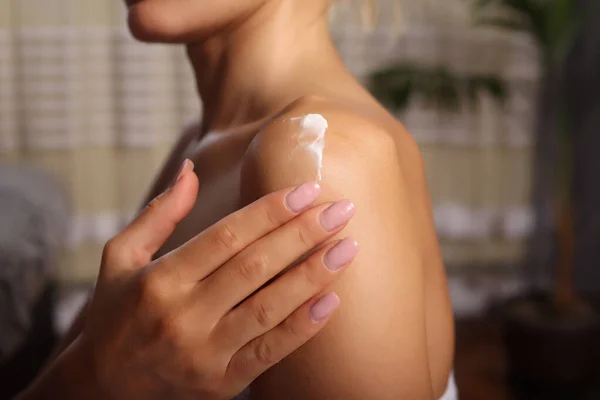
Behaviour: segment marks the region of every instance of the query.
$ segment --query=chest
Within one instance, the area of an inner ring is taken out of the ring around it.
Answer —
[[[240,180],[243,158],[251,139],[244,137],[219,136],[209,135],[199,142],[190,143],[188,147],[181,155],[181,160],[188,158],[194,162],[200,185],[197,200],[190,214],[179,224],[171,237],[161,251],[166,252],[178,247],[199,233],[225,217],[241,208],[240,194]]]

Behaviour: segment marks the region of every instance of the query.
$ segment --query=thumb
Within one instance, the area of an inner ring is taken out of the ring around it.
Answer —
[[[105,246],[102,258],[102,274],[116,274],[145,266],[151,262],[153,256],[172,234],[177,224],[188,215],[195,203],[198,191],[198,180],[193,171],[194,165],[191,161],[186,159],[183,164],[176,181],[173,186],[168,189],[149,203],[134,221],[129,224],[123,231],[109,241]]]

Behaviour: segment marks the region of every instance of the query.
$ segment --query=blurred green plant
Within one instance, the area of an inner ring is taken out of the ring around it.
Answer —
[[[370,78],[370,87],[373,94],[389,107],[397,111],[403,111],[408,108],[412,99],[416,96],[421,97],[427,106],[451,112],[458,111],[466,101],[473,109],[477,107],[480,92],[487,92],[500,103],[504,103],[507,97],[507,88],[505,82],[499,77],[488,75],[472,75],[455,72],[445,67],[428,67],[421,65],[407,63],[386,68],[375,72]]]
[[[486,92],[503,105],[508,96],[508,88],[506,83],[501,77],[494,75],[476,75],[462,74],[443,66],[427,66],[409,62],[405,62],[376,71],[370,78],[370,87],[373,94],[389,107],[400,112],[406,109],[414,97],[422,97],[430,105],[445,111],[457,111],[466,100],[474,108],[478,103],[478,94]],[[543,76],[553,75],[552,71],[561,67],[567,54],[582,26],[583,18],[577,11],[573,0],[468,0],[473,2],[473,10],[475,25],[529,33],[536,41],[540,50],[540,66]]]
[[[472,5],[475,25],[528,33],[537,43],[539,50],[539,64],[541,73],[538,103],[538,123],[536,135],[540,136],[550,131],[559,135],[559,175],[556,211],[558,226],[558,246],[559,254],[554,297],[556,309],[571,310],[577,302],[573,286],[573,241],[571,185],[573,170],[572,141],[569,115],[560,95],[565,61],[584,25],[586,16],[580,13],[574,0],[468,0]],[[458,111],[467,100],[473,108],[477,106],[480,93],[487,93],[503,105],[509,94],[506,82],[500,77],[492,75],[476,75],[462,74],[442,66],[432,66],[418,65],[412,62],[404,62],[375,72],[370,78],[370,86],[372,93],[391,109],[402,112],[408,108],[415,97],[424,99],[427,105],[446,111]]]
[[[573,150],[573,132],[571,128],[571,117],[560,93],[563,82],[565,61],[584,25],[585,17],[577,7],[576,1],[572,0],[474,0],[475,24],[529,33],[537,43],[540,52],[538,61],[541,73],[541,89],[538,107],[540,112],[538,118],[553,119],[554,131],[558,136],[558,173],[556,210],[558,255],[554,293],[554,305],[557,310],[569,312],[574,309],[580,302],[575,292],[573,282],[574,260],[574,234],[572,212]],[[544,129],[540,129],[537,134],[545,134]],[[544,121],[538,121],[538,126],[543,126]],[[554,106],[548,102],[556,101]]]
[[[561,67],[577,36],[580,32],[585,18],[577,8],[574,0],[474,0],[473,7],[474,17],[476,25],[526,32],[534,38],[539,46],[541,54],[540,61],[542,68],[542,72],[548,72],[552,69]]]

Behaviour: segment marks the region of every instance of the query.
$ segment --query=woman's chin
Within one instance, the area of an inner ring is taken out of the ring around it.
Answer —
[[[229,26],[241,16],[252,15],[254,10],[262,5],[265,0],[220,0],[216,2],[201,0],[186,1],[182,0],[127,0],[128,12],[128,25],[133,36],[140,41],[147,42],[175,43],[180,44],[200,42],[217,32],[222,32],[223,28]]]
[[[128,24],[131,34],[137,39],[143,42],[158,43],[170,43],[183,44],[193,42],[200,39],[202,28],[202,17],[191,17],[198,15],[197,10],[190,10],[185,1],[181,3],[146,0],[133,1],[128,11]]]
[[[166,12],[162,12],[161,7],[157,7],[154,2],[148,2],[138,1],[129,7],[128,18],[128,24],[131,34],[137,39],[144,42],[177,42],[182,33],[182,24],[170,13]]]

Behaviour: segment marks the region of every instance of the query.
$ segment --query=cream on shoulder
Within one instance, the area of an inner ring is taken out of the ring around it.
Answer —
[[[301,117],[290,118],[290,120],[299,122],[299,130],[297,136],[297,150],[301,150],[309,155],[313,161],[316,172],[316,179],[321,180],[322,176],[323,154],[325,146],[325,134],[328,128],[328,122],[321,114],[308,114]]]

